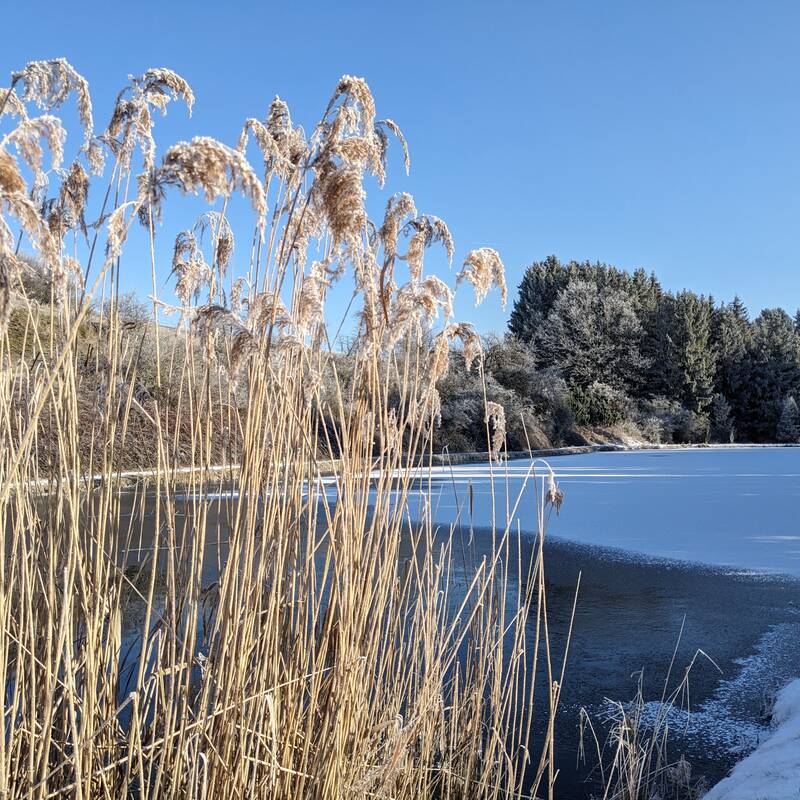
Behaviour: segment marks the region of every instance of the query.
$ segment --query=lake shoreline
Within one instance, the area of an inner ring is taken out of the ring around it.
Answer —
[[[716,566],[646,557],[612,548],[549,537],[545,539],[545,565],[556,643],[560,640],[557,629],[565,626],[580,573],[580,590],[560,713],[562,782],[556,797],[587,797],[593,785],[586,783],[593,765],[577,763],[579,710],[584,707],[601,719],[606,699],[626,703],[634,698],[640,678],[648,706],[657,707],[674,651],[677,655],[669,688],[681,682],[686,667],[701,650],[690,675],[690,708],[676,709],[671,720],[671,753],[677,758],[682,752],[692,765],[695,778],[705,778],[712,787],[720,781],[768,735],[768,723],[761,715],[765,699],[797,678],[800,653],[800,577],[773,574],[751,575]]]
[[[506,451],[501,462],[497,466],[498,470],[505,463],[529,459],[543,459],[597,453],[615,453],[657,451],[690,451],[800,448],[800,443],[733,443],[727,444],[705,443],[693,444],[609,443],[592,444],[539,449],[528,451]],[[213,476],[225,480],[233,480],[241,465],[234,463],[213,465],[201,468],[189,466],[175,468],[169,472],[155,468],[148,468],[110,472],[109,476],[101,474],[80,477],[83,483],[98,483],[109,477],[120,482],[126,488],[142,484],[146,485],[154,483],[159,478],[164,479],[171,477],[173,486],[182,487],[192,483],[200,475]],[[417,464],[417,468],[452,466],[490,462],[490,454],[485,451],[425,455],[425,461]],[[339,459],[321,459],[318,463],[318,476],[329,477],[340,467]],[[52,482],[43,479],[33,483],[39,488],[53,490]]]

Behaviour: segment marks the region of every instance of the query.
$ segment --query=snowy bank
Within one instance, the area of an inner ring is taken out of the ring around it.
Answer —
[[[776,701],[773,714],[774,731],[753,753],[736,765],[729,776],[718,784],[705,796],[704,800],[796,800],[800,795],[800,680],[795,680],[781,691]]]

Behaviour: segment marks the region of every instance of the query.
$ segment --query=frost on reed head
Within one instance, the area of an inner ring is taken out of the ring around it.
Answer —
[[[470,252],[465,259],[462,270],[457,274],[457,281],[467,280],[474,288],[476,306],[484,300],[492,286],[496,286],[501,292],[501,301],[504,308],[507,301],[507,291],[504,266],[497,251],[492,248],[484,247]]]
[[[79,115],[84,129],[85,145],[89,143],[93,134],[92,104],[87,81],[64,58],[31,62],[22,70],[12,74],[12,86],[18,83],[22,83],[22,101],[33,102],[40,108],[49,111],[59,108],[73,91],[76,96]]]

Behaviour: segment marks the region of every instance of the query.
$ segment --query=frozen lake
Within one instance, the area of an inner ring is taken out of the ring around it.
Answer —
[[[548,460],[566,497],[560,515],[551,515],[547,528],[548,535],[596,546],[617,548],[658,559],[677,559],[739,570],[800,575],[800,448],[755,448],[707,449],[597,453],[555,457]],[[481,527],[491,524],[493,505],[496,523],[502,526],[518,502],[512,525],[528,532],[536,529],[535,499],[542,482],[533,483],[530,461],[522,460],[491,468],[484,464],[471,464],[431,470],[431,515],[437,523]],[[408,503],[413,517],[421,515],[426,506],[420,493]],[[546,471],[538,461],[535,473],[541,477]]]
[[[692,674],[691,715],[678,713],[670,730],[675,752],[685,753],[698,774],[716,782],[767,733],[760,712],[765,697],[799,675],[800,656],[800,550],[800,448],[705,449],[597,453],[555,457],[548,460],[566,497],[560,515],[549,514],[545,549],[551,635],[557,663],[564,646],[579,572],[582,579],[556,735],[556,760],[561,768],[555,797],[576,800],[598,793],[592,762],[579,759],[579,715],[583,707],[597,719],[606,712],[605,697],[623,701],[634,697],[640,677],[646,701],[658,700],[674,654],[678,675],[700,647],[712,657],[723,673],[704,660]],[[536,495],[547,467],[522,460],[490,468],[487,463],[421,470],[407,501],[411,518],[429,513],[444,537],[451,527],[478,559],[492,550],[491,520],[504,528],[511,513],[513,530],[536,531]],[[213,583],[226,557],[231,515],[238,493],[224,488],[206,497],[210,538],[203,565],[203,584]],[[153,496],[147,496],[141,510],[126,509],[134,519],[143,511],[147,520],[140,538],[127,549],[134,562],[152,550]],[[325,479],[310,490],[336,500],[335,479]],[[537,710],[532,742],[539,741],[546,716],[544,708]],[[195,498],[187,494],[178,518],[190,519]],[[522,535],[523,563],[527,562],[536,539]]]

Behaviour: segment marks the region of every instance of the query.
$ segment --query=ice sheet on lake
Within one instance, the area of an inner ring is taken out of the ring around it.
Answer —
[[[586,544],[617,548],[655,558],[679,559],[739,570],[800,575],[800,517],[796,513],[796,498],[800,492],[800,449],[776,447],[599,453],[555,457],[549,461],[566,496],[560,516],[552,515],[547,533]],[[545,469],[539,460],[535,480],[530,474],[531,462],[523,460],[502,465],[472,464],[416,470],[418,493],[409,497],[409,513],[418,517],[431,510],[436,524],[480,527],[491,525],[506,526],[508,513],[516,509],[511,525],[532,532],[535,528],[537,495]],[[424,500],[430,486],[430,505]]]

